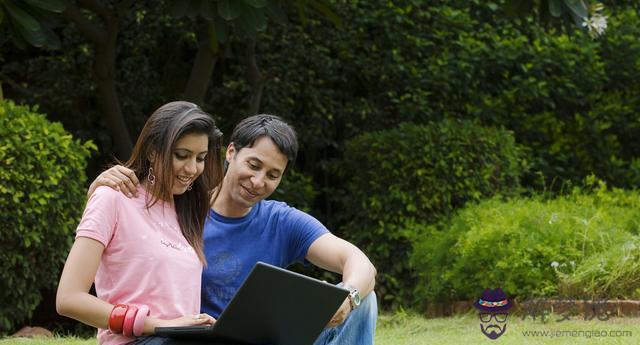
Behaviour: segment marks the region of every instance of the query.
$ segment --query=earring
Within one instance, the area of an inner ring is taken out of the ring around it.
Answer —
[[[187,188],[188,191],[191,191],[192,190],[193,182],[191,182]]]
[[[154,186],[156,178],[154,174],[153,173],[153,168],[150,167],[149,170],[147,178],[149,183]]]

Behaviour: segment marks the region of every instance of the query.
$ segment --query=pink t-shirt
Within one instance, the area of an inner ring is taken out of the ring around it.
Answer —
[[[174,208],[160,201],[148,210],[145,206],[145,201],[148,196],[142,187],[138,187],[138,197],[130,199],[108,187],[99,187],[89,199],[75,237],[87,237],[101,242],[105,247],[95,279],[95,285],[98,298],[113,304],[149,305],[150,316],[163,319],[170,319],[200,313],[200,296],[202,265],[193,249],[182,235]],[[108,330],[98,329],[98,340],[99,344],[117,345],[126,343],[135,339],[112,333]]]

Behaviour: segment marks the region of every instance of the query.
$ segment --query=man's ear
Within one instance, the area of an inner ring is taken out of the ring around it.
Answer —
[[[228,146],[225,154],[225,158],[227,162],[230,162],[233,157],[236,153],[236,150],[234,145],[232,141]]]

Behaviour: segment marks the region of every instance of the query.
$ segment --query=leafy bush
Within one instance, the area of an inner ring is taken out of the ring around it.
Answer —
[[[270,198],[280,201],[283,201],[290,205],[306,212],[310,212],[317,193],[314,188],[312,178],[294,170],[291,170],[286,172],[280,184]]]
[[[284,114],[298,128],[306,155],[313,157],[304,172],[325,170],[326,162],[339,155],[338,149],[348,139],[365,132],[396,127],[401,121],[423,124],[446,117],[479,120],[483,125],[504,127],[512,131],[518,143],[530,148],[532,172],[541,172],[547,187],[554,181],[570,180],[576,183],[592,173],[616,186],[631,187],[640,184],[640,145],[633,144],[640,133],[640,125],[636,120],[640,111],[640,98],[636,97],[640,84],[640,39],[639,2],[606,4],[611,13],[607,34],[596,41],[578,29],[571,35],[543,26],[534,15],[521,19],[505,18],[494,2],[425,2],[406,5],[389,2],[382,4],[361,1],[335,4],[340,14],[350,19],[340,31],[319,21],[311,22],[306,31],[293,29],[289,26],[274,26],[267,29],[278,31],[262,40],[264,61],[282,61],[267,68],[275,77],[266,85],[263,105],[275,113]],[[217,109],[229,108],[223,118],[233,118],[236,106],[229,102],[230,94],[243,94],[237,83],[225,83],[218,91]],[[540,187],[538,176],[530,175],[522,180],[529,187]],[[321,178],[315,182],[324,190],[332,185]],[[235,74],[244,76],[240,66]]]
[[[431,222],[449,214],[469,201],[477,200],[500,193],[510,195],[519,189],[519,177],[524,168],[521,148],[516,145],[510,133],[506,130],[482,127],[468,121],[455,121],[446,120],[424,126],[405,123],[394,129],[364,134],[348,142],[340,168],[347,181],[341,214],[345,216],[342,234],[364,249],[378,269],[378,292],[386,303],[409,299],[414,280],[408,269],[408,255],[411,251],[411,239],[420,228],[413,225],[418,222]]]
[[[640,100],[636,96],[640,83],[640,74],[637,67],[640,60],[640,42],[630,38],[640,34],[640,18],[635,10],[621,10],[611,19],[607,34],[597,41],[578,31],[570,36],[547,31],[533,25],[527,35],[515,30],[507,30],[501,35],[492,30],[467,34],[464,44],[456,46],[455,53],[459,58],[444,61],[442,68],[453,69],[470,68],[469,84],[473,85],[466,89],[465,99],[458,105],[452,104],[448,111],[456,110],[464,116],[479,119],[485,123],[503,125],[514,132],[517,141],[531,149],[533,170],[542,172],[548,185],[553,179],[568,180],[578,183],[592,172],[612,185],[627,187],[637,186],[640,181],[638,155],[640,151],[638,145],[631,144],[640,132],[640,126],[636,120],[640,111]]]
[[[512,296],[524,298],[532,296],[552,296],[558,294],[575,297],[624,297],[637,296],[640,271],[638,263],[640,232],[640,193],[615,189],[610,191],[602,185],[589,193],[575,188],[571,194],[551,200],[544,200],[538,197],[507,199],[496,198],[466,207],[449,220],[428,228],[427,232],[416,244],[411,260],[421,280],[415,289],[417,298],[430,301],[445,301],[473,299],[486,288],[500,286]]]
[[[81,143],[66,132],[60,124],[50,122],[34,108],[16,105],[9,101],[0,101],[0,190],[0,219],[2,239],[0,243],[0,273],[3,278],[0,282],[0,304],[3,310],[0,316],[0,332],[7,331],[30,316],[40,301],[40,289],[54,287],[57,283],[61,267],[67,254],[84,205],[86,192],[84,185],[86,178],[84,171],[86,160],[95,146],[90,142]]]

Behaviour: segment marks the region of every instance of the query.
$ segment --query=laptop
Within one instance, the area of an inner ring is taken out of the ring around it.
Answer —
[[[259,344],[282,345],[312,345],[350,292],[344,288],[258,261],[254,267],[214,325],[208,326],[173,327],[156,327],[156,335],[185,340],[199,340],[211,344]]]

